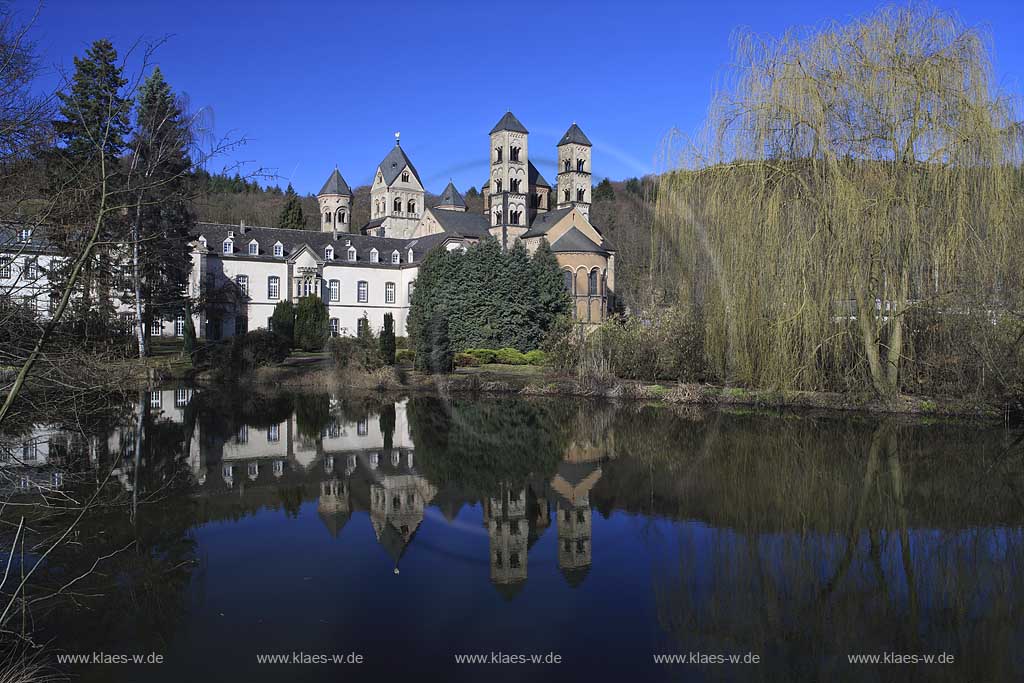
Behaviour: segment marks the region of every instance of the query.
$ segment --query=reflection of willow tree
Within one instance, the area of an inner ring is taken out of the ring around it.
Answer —
[[[780,417],[770,421],[736,414],[697,420],[671,419],[662,411],[642,411],[622,418],[614,431],[618,449],[648,452],[648,458],[620,458],[605,464],[605,475],[592,492],[594,503],[702,522],[681,527],[679,553],[659,567],[656,581],[660,623],[685,648],[712,652],[757,651],[765,660],[750,680],[822,680],[849,675],[846,653],[895,651],[955,653],[958,665],[928,669],[941,680],[1012,680],[1018,629],[1024,614],[1024,510],[1016,493],[1024,481],[1019,453],[1004,450],[1001,434],[979,429]]]
[[[417,397],[409,400],[407,413],[419,467],[433,484],[439,488],[449,485],[481,496],[496,495],[502,483],[525,481],[533,475],[547,477],[553,472],[564,455],[568,436],[563,425],[565,412],[557,403],[516,400],[481,401],[460,399],[447,401],[434,397]]]

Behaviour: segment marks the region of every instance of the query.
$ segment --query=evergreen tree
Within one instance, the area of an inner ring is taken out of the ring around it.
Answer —
[[[438,311],[431,318],[427,327],[427,333],[422,343],[422,362],[420,355],[421,351],[417,348],[417,364],[422,369],[431,374],[441,374],[450,373],[453,368],[454,355],[450,338],[448,317],[442,311]]]
[[[318,351],[323,348],[329,334],[329,322],[327,310],[319,296],[311,295],[300,298],[296,312],[294,334],[294,345],[306,351]]]
[[[567,315],[571,312],[571,298],[565,284],[565,273],[560,267],[556,257],[546,239],[542,239],[531,260],[531,280],[536,308],[535,314],[540,323],[538,331],[539,339],[543,339],[559,317]]]
[[[609,180],[605,178],[593,189],[593,201],[595,202],[614,201],[615,197],[614,189]]]
[[[147,329],[151,320],[163,313],[178,309],[185,295],[191,266],[188,242],[195,222],[190,206],[187,175],[191,165],[188,150],[191,140],[191,133],[183,109],[159,69],[155,69],[140,88],[136,112],[136,127],[132,142],[132,161],[126,184],[135,206],[130,238],[133,250],[133,277],[139,322]],[[140,334],[140,355],[145,354],[144,335]]]
[[[303,213],[301,200],[290,183],[285,192],[285,201],[276,227],[280,228],[295,229],[301,230],[305,228],[305,219]]]
[[[130,129],[129,118],[131,106],[122,91],[127,82],[118,63],[117,53],[108,39],[94,41],[84,57],[74,59],[75,70],[67,91],[58,93],[60,118],[54,125],[60,141],[47,165],[48,192],[55,203],[53,215],[55,224],[50,236],[61,247],[72,249],[83,240],[100,213],[120,203],[124,180],[120,162],[125,150],[125,139]],[[113,281],[113,269],[109,268],[108,248],[94,250],[84,265],[80,278],[80,295],[73,299],[71,317],[83,324],[85,335],[98,328],[106,331],[114,317],[110,291]],[[119,211],[104,214],[99,240],[104,244],[115,244],[123,241],[125,222]],[[51,284],[58,290],[67,273],[55,268],[50,274]]]
[[[379,339],[380,351],[380,355],[384,363],[388,365],[395,365],[396,343],[393,314],[389,313],[385,313],[383,327]]]
[[[195,354],[197,341],[197,337],[191,308],[187,299],[184,311],[184,340],[183,349],[184,353],[189,359],[191,364],[195,364]]]
[[[271,326],[273,332],[287,339],[291,346],[295,346],[295,336],[296,308],[289,300],[282,300],[274,308],[270,322]]]

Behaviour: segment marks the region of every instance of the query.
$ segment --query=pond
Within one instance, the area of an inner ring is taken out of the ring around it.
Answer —
[[[320,394],[252,395],[233,390],[170,388],[143,394],[115,416],[75,431],[68,424],[40,423],[5,438],[5,499],[84,501],[100,489],[102,502],[44,562],[34,578],[52,593],[82,575],[60,594],[30,605],[28,618],[53,665],[83,681],[280,680],[506,680],[727,680],[744,681],[1019,680],[1024,673],[1024,468],[1015,430],[964,424],[924,424],[854,415],[729,412],[544,399],[415,396],[391,401]],[[68,516],[41,519],[19,548],[31,568]],[[13,543],[12,525],[6,525],[5,549]]]

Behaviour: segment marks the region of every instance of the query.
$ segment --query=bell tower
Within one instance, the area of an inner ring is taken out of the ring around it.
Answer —
[[[352,192],[337,168],[330,175],[318,194],[318,200],[321,217],[321,232],[350,233]]]
[[[592,143],[574,121],[558,143],[557,208],[574,206],[589,219],[589,213],[592,192],[591,155]]]
[[[503,248],[510,248],[516,239],[528,230],[528,209],[529,178],[528,161],[528,131],[509,110],[490,131],[490,154],[491,166],[488,184],[488,198],[490,233],[499,240]]]

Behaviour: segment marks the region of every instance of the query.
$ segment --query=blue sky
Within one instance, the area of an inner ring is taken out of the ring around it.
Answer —
[[[138,40],[169,38],[155,56],[173,89],[187,94],[194,107],[209,107],[218,134],[244,135],[248,144],[231,155],[211,162],[211,171],[242,161],[249,172],[261,167],[276,173],[282,186],[291,181],[300,193],[316,192],[337,163],[350,186],[367,183],[398,132],[429,191],[439,193],[450,177],[462,191],[487,179],[488,130],[510,108],[530,131],[529,156],[553,183],[555,143],[574,120],[594,142],[594,175],[621,179],[654,171],[665,134],[674,127],[692,133],[702,122],[715,81],[729,57],[729,36],[739,27],[774,35],[793,25],[805,25],[862,14],[879,6],[879,2],[764,1],[730,2],[569,2],[517,3],[513,11],[491,2],[272,2],[117,0],[48,1],[42,5],[32,32],[45,69],[40,87],[52,86],[94,39],[108,36],[122,52]],[[938,2],[938,7],[955,10],[967,23],[987,28],[994,39],[997,74],[1003,87],[1020,92],[1024,76],[1024,8],[1009,0]],[[17,0],[12,5],[23,19],[31,18],[37,3]]]

